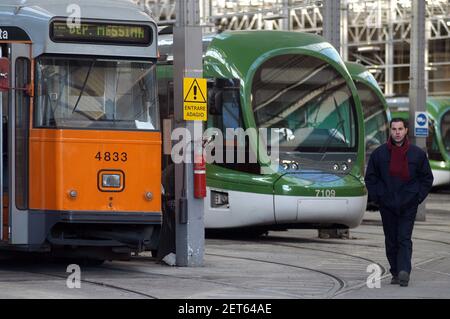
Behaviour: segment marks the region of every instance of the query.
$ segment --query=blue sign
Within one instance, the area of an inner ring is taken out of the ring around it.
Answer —
[[[414,135],[414,136],[419,137],[427,137],[428,135],[428,117],[426,112],[415,112]]]
[[[419,126],[425,126],[427,122],[427,118],[424,114],[420,113],[421,114],[418,114],[416,118],[416,122],[418,125]]]

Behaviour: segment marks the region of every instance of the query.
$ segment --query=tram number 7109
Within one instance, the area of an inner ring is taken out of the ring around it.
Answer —
[[[316,188],[315,193],[316,191],[316,197],[335,197],[336,195],[336,191],[334,189],[318,190]]]

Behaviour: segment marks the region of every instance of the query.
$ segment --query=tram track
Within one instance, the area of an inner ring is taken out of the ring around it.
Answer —
[[[387,271],[386,268],[381,264],[380,263],[368,258],[357,255],[354,255],[343,252],[341,252],[319,248],[306,247],[302,246],[293,245],[285,244],[275,244],[269,243],[270,245],[286,247],[308,250],[325,252],[328,253],[336,254],[340,256],[345,256],[353,258],[362,260],[370,263],[371,264],[375,264],[379,266],[382,271],[383,276]]]
[[[436,232],[450,235],[450,231],[443,230],[439,229],[433,229],[421,227],[416,229],[421,230],[433,232]],[[362,223],[366,226],[373,226],[382,227],[381,220],[379,223],[377,220],[377,223],[372,223],[366,222]],[[440,224],[428,224],[427,222],[427,226],[436,226],[441,227],[450,226],[450,225]],[[354,232],[356,231],[351,231]]]
[[[425,269],[421,267],[420,266],[441,260],[448,257],[438,256],[440,257],[429,258],[431,259],[424,260],[413,265],[413,268],[416,268],[425,271],[433,272],[429,270]],[[352,291],[356,289],[362,288],[365,284],[366,283],[362,283],[342,290],[333,296],[333,297],[337,297],[341,295],[343,295]],[[380,281],[381,281],[391,276],[389,273],[380,277]],[[438,272],[434,272],[441,275],[450,275],[450,274]]]
[[[80,282],[83,283],[101,287],[105,288],[114,289],[114,290],[133,294],[150,299],[159,299],[152,295],[148,294],[135,290],[103,282],[91,280],[80,278]],[[22,268],[20,269],[14,269],[14,271],[20,270],[22,272],[31,274],[44,276],[61,279],[67,280],[68,275],[62,275],[51,273],[40,271],[35,271],[27,270]],[[28,280],[29,281],[36,281],[36,279]],[[8,269],[2,268],[2,270],[10,270]],[[21,281],[26,281],[25,279]],[[17,282],[17,280],[14,281]]]
[[[334,284],[333,288],[322,297],[327,298],[332,298],[340,292],[340,291],[353,289],[353,287],[361,285],[359,284],[349,286],[346,281],[346,280],[326,270],[321,270],[305,266],[288,264],[286,263],[272,261],[264,259],[249,257],[241,257],[222,254],[207,253],[204,255],[212,256],[235,259],[244,260],[278,265],[292,268],[296,268],[319,273],[328,277],[331,278]],[[269,245],[279,247],[284,247],[289,248],[324,252],[338,255],[339,257],[343,256],[361,260],[369,263],[370,264],[375,264],[379,266],[381,270],[383,278],[387,275],[387,268],[375,260],[356,255],[324,249],[307,247],[285,244],[265,242],[258,240],[247,241],[248,242]],[[239,243],[239,241],[233,240],[229,241]],[[143,257],[136,257],[140,259]]]
[[[327,277],[332,281],[333,287],[320,295],[321,298],[335,298],[359,288],[364,287],[367,283],[365,281],[349,285],[345,279],[340,276],[325,269],[317,269],[301,265],[296,265],[254,257],[250,257],[234,256],[229,254],[219,253],[206,253],[205,255],[238,260],[246,260],[254,262],[277,265],[291,268],[300,269],[320,274]],[[387,279],[390,275],[384,266],[372,259],[352,254],[325,249],[312,247],[306,247],[292,244],[280,243],[279,240],[292,240],[292,238],[276,238],[270,237],[265,239],[239,241],[241,240],[231,240],[229,241],[238,244],[243,242],[248,243],[255,243],[269,245],[277,247],[284,247],[292,249],[298,249],[314,251],[318,251],[329,254],[335,254],[341,257],[345,256],[346,257],[358,259],[363,261],[379,265],[382,271],[381,280]],[[413,266],[417,266],[441,259],[442,255],[441,257],[429,259],[418,263]],[[418,239],[421,240],[436,242],[443,244],[450,244],[450,243],[421,238]],[[287,294],[291,297],[298,298],[305,298],[305,295]],[[368,232],[358,232],[362,234],[366,234],[383,235]],[[336,242],[329,242],[335,244],[340,244]],[[136,257],[139,259],[147,257]],[[223,281],[218,283],[224,285]],[[306,293],[306,298],[310,297]],[[318,241],[318,243],[323,243],[322,241]],[[254,290],[254,288],[250,288],[249,289]],[[317,295],[312,297],[318,297]]]
[[[427,231],[440,233],[447,234],[450,236],[450,232],[449,231],[434,229],[424,228],[420,228],[420,230],[424,230]]]
[[[155,276],[163,276],[169,278],[189,280],[193,280],[241,290],[245,290],[251,293],[259,292],[268,293],[275,293],[279,296],[291,298],[333,298],[364,286],[366,282],[359,279],[345,279],[337,273],[325,268],[319,269],[306,265],[293,264],[289,262],[282,262],[258,257],[240,256],[235,256],[227,252],[228,253],[205,253],[205,255],[223,258],[241,260],[247,260],[252,262],[276,265],[293,269],[300,269],[305,271],[323,275],[331,281],[331,289],[329,285],[321,291],[309,294],[308,292],[302,294],[300,293],[272,290],[268,288],[253,287],[242,284],[228,283],[221,280],[214,280],[190,276],[182,276],[135,269],[134,266],[139,266],[140,261],[155,261],[155,259],[145,256],[132,257],[131,261],[138,263],[121,266],[114,265],[92,266],[88,267],[94,269],[120,271],[129,274],[136,273]],[[288,237],[265,236],[257,239],[241,240],[229,239],[230,243],[240,244],[245,243],[266,245],[319,252],[327,254],[332,254],[344,259],[347,258],[356,259],[364,262],[376,264],[380,267],[382,271],[381,280],[389,277],[390,275],[384,266],[372,259],[357,255],[325,248],[315,247],[307,247],[301,244],[294,244],[299,241],[318,245],[326,243],[337,245],[341,245],[341,242]],[[106,282],[82,278],[81,282],[86,284],[93,285],[143,297],[153,299],[159,299],[154,295],[137,290]],[[33,274],[62,279],[67,279],[67,275],[51,273],[51,271],[37,271],[15,268],[14,271],[18,270]],[[450,242],[413,236],[413,239],[435,243],[449,245]],[[383,236],[383,234],[367,231],[351,231],[356,234],[367,235]],[[359,244],[363,246],[382,248],[381,246]],[[420,230],[433,232],[437,230],[422,228]],[[424,261],[414,266],[417,266],[428,261]],[[444,231],[437,231],[443,233],[448,233]]]
[[[177,275],[165,274],[158,272],[154,272],[138,270],[129,268],[125,268],[117,266],[101,265],[103,266],[95,266],[101,269],[106,269],[110,270],[123,272],[128,273],[134,273],[147,275],[160,276],[171,278],[186,280],[193,280],[206,283],[213,284],[226,287],[235,288],[242,290],[246,290],[252,292],[261,290],[262,292],[267,293],[267,290],[262,290],[258,288],[248,287],[241,285],[226,283],[221,281],[206,279],[195,277],[183,276]],[[284,292],[277,291],[277,294],[287,297],[296,298],[300,298],[301,296]],[[131,260],[139,261],[144,260],[150,260],[154,261],[154,257],[135,257]]]
[[[280,262],[272,261],[264,259],[248,257],[244,257],[213,253],[205,253],[205,255],[223,258],[242,260],[246,260],[254,262],[276,265],[291,268],[304,270],[320,274],[330,278],[333,283],[333,287],[327,291],[324,295],[320,296],[323,298],[331,298],[340,291],[346,288],[347,284],[345,280],[334,274],[323,270],[320,270],[309,267]],[[99,267],[113,270],[145,274],[149,274],[161,276],[171,277],[179,279],[194,279],[191,277],[170,275],[137,270],[128,268],[126,269],[114,266],[99,266]],[[218,284],[225,286],[230,286],[236,288],[243,289],[243,288],[254,291],[255,288],[244,287],[239,285],[235,285],[222,282],[195,278],[195,280]],[[285,293],[283,294],[287,296],[297,298],[303,298],[306,296],[297,294]],[[140,260],[144,259],[148,261],[149,257],[135,257],[134,260]],[[301,248],[288,245],[289,248]],[[315,295],[310,297],[316,297]]]
[[[90,269],[119,271],[128,274],[140,274],[178,279],[199,281],[205,283],[214,284],[225,287],[234,288],[241,290],[246,290],[250,292],[260,292],[267,294],[269,290],[255,287],[250,287],[243,285],[238,285],[221,281],[200,278],[198,277],[164,274],[157,272],[139,270],[131,268],[136,265],[131,264],[123,267],[119,266],[102,265],[96,266],[89,266]],[[325,298],[329,298],[339,291],[346,287],[345,281],[337,276],[328,272],[307,267],[271,261],[255,258],[250,258],[231,256],[220,254],[215,254],[207,253],[204,255],[217,256],[215,257],[238,259],[282,266],[310,271],[324,275],[331,279],[333,283],[333,287],[320,296]],[[112,289],[151,299],[160,299],[153,295],[136,290],[116,285],[84,278],[80,278],[81,283]],[[68,275],[57,274],[46,271],[37,271],[21,268],[14,268],[15,271],[20,271],[25,273],[66,280]],[[295,298],[305,298],[305,295],[301,295],[297,294],[280,291],[276,291],[276,294],[282,297]],[[148,257],[143,256],[139,257],[133,257],[130,261],[155,261],[154,257]],[[2,270],[13,270],[8,268],[3,267]],[[319,297],[311,295],[310,297]]]
[[[331,244],[347,246],[360,246],[374,248],[382,248],[385,246],[379,245],[369,244],[353,242],[355,241],[353,240],[358,238],[352,238],[346,242],[341,241],[341,239],[336,240],[336,241],[324,239],[319,239],[305,238],[281,236],[268,235],[267,238],[276,238],[281,241],[294,241],[298,242],[300,240],[305,243],[318,244]],[[237,240],[250,241],[255,239],[248,238],[242,239],[244,238],[220,238],[214,237],[210,239],[231,240]],[[265,238],[264,236],[260,238]]]
[[[308,267],[296,265],[289,264],[280,262],[270,261],[262,259],[247,257],[232,256],[228,255],[207,253],[206,255],[227,258],[242,260],[246,260],[256,262],[271,264],[292,268],[300,269],[309,271],[321,274],[331,278],[334,284],[333,288],[328,291],[322,298],[331,298],[346,287],[346,282],[341,278],[331,273],[324,271]]]
[[[381,269],[383,274],[387,272],[387,269],[383,265],[376,261],[372,259],[357,255],[350,254],[340,251],[330,250],[314,247],[308,247],[288,244],[280,243],[280,241],[284,241],[288,240],[292,241],[293,238],[278,237],[271,236],[262,239],[254,240],[249,240],[249,242],[254,242],[259,244],[263,244],[275,246],[285,247],[297,249],[309,250],[314,251],[318,251],[335,254],[341,256],[346,256],[352,258],[359,259],[370,263],[371,264],[377,264]],[[382,246],[366,245],[361,245],[362,246],[372,247],[379,248],[383,248]],[[338,245],[342,243],[327,241],[327,243]],[[313,241],[316,243],[325,243],[322,241]],[[274,243],[269,241],[273,240],[277,241]]]
[[[307,247],[289,244],[280,243],[276,241],[285,240],[292,240],[292,238],[284,238],[282,237],[278,238],[271,236],[267,238],[254,240],[245,241],[248,242],[252,242],[279,247],[284,247],[296,249],[325,252],[325,253],[338,255],[340,257],[344,256],[368,262],[368,264],[376,264],[381,270],[381,274],[382,278],[389,276],[388,272],[385,266],[378,262],[372,259],[357,255],[350,254],[343,252],[336,251],[313,247]],[[335,279],[343,283],[340,287],[335,293],[327,297],[331,298],[337,295],[342,291],[352,290],[354,287],[358,287],[362,284],[353,285],[349,287],[344,279],[327,271],[314,269],[308,267],[302,266],[297,266],[308,270],[315,271],[319,272],[325,275],[331,276]],[[247,258],[250,260],[255,260],[252,258]],[[269,242],[274,240],[277,242]],[[363,284],[367,284],[365,280]],[[375,247],[380,248],[379,245]],[[332,242],[330,243],[339,244]],[[239,257],[237,258],[244,259]]]
[[[443,241],[439,240],[424,238],[413,236],[412,239],[421,240],[421,241],[425,241],[442,244],[446,245],[450,245],[450,242]],[[357,231],[353,231],[354,233],[361,234],[368,234],[378,236],[383,236],[384,238],[384,234],[375,233],[371,232]],[[420,229],[423,230],[428,230],[426,229]]]

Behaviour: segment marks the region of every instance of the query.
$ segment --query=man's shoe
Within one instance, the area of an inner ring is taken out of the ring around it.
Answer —
[[[409,273],[408,273],[405,271],[400,271],[398,275],[399,283],[401,287],[407,287],[409,282]]]
[[[395,285],[399,284],[399,280],[397,276],[393,276],[391,280],[390,284]]]

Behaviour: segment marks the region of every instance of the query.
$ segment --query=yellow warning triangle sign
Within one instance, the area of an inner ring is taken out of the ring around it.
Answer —
[[[199,103],[207,103],[206,99],[201,87],[198,83],[196,79],[193,79],[193,81],[187,93],[184,97],[184,102]]]

